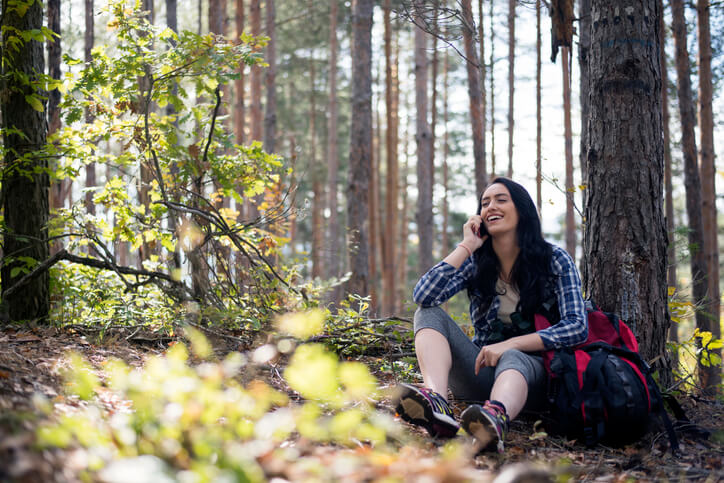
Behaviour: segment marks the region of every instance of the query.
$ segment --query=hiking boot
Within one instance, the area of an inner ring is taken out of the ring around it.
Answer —
[[[454,418],[454,414],[447,401],[438,393],[424,387],[417,387],[406,384],[399,384],[395,407],[396,413],[404,420],[412,424],[424,427],[433,438],[451,438],[455,436],[460,426]]]
[[[481,450],[486,450],[496,448],[499,453],[504,452],[504,440],[508,430],[509,418],[503,409],[487,401],[482,406],[475,404],[470,406],[465,409],[461,415],[462,425],[466,432],[471,435],[478,441]]]

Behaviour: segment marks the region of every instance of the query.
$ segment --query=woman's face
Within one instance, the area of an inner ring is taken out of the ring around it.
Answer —
[[[518,213],[508,189],[502,183],[494,183],[487,188],[483,194],[481,201],[481,210],[480,215],[489,234],[494,237],[509,232],[515,233],[519,221]]]

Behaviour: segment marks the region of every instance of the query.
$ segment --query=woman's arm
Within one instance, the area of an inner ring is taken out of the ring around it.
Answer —
[[[496,366],[503,353],[509,350],[514,349],[524,352],[536,352],[544,350],[544,344],[543,340],[538,333],[531,333],[525,335],[514,337],[498,343],[483,346],[478,355],[475,362],[475,374],[477,375],[480,369],[487,366],[492,367]]]
[[[585,341],[588,335],[588,327],[585,306],[582,295],[581,283],[579,275],[574,263],[569,254],[561,248],[553,246],[553,271],[556,276],[556,294],[560,316],[560,321],[551,327],[537,332],[541,338],[546,349],[555,349],[574,346]]]

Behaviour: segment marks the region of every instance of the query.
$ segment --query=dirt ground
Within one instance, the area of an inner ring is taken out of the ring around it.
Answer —
[[[707,440],[680,433],[681,455],[674,455],[668,450],[666,433],[653,431],[636,444],[621,448],[598,447],[590,449],[574,441],[539,434],[532,421],[524,420],[513,422],[504,454],[470,454],[465,463],[445,464],[440,457],[440,449],[433,441],[425,442],[427,436],[417,428],[409,427],[410,432],[420,434],[421,447],[400,449],[400,453],[407,455],[408,467],[401,467],[382,475],[370,470],[347,475],[346,481],[371,481],[390,476],[406,481],[593,481],[724,481],[724,405],[711,399],[688,396],[680,400],[692,422],[712,432]],[[81,353],[96,369],[111,357],[119,358],[133,366],[141,366],[149,355],[164,353],[170,338],[130,327],[109,329],[100,341],[98,332],[83,328],[38,328],[30,330],[7,327],[0,330],[0,481],[35,482],[63,482],[80,481],[70,456],[62,451],[38,451],[33,448],[34,430],[37,420],[32,400],[37,393],[53,402],[56,412],[70,411],[81,403],[65,398],[60,373],[68,363],[65,354],[71,350]],[[247,350],[241,337],[216,333],[210,337],[216,351]],[[346,450],[330,447],[317,447],[314,453],[331,460]],[[129,403],[105,392],[98,402],[109,408]],[[389,387],[396,383],[390,373],[377,373],[381,385]],[[281,390],[287,390],[280,378],[269,377],[269,382]],[[382,409],[392,412],[389,401],[380,402]],[[473,444],[467,436],[461,436],[461,442]],[[279,367],[272,367],[269,374],[279,374]],[[462,411],[462,405],[455,405],[455,411]],[[274,481],[286,481],[277,476]],[[286,480],[294,481],[288,473]]]

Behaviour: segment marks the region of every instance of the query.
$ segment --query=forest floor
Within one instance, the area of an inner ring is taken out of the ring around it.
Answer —
[[[666,433],[652,432],[636,444],[621,448],[597,447],[590,449],[573,441],[535,433],[532,421],[514,421],[503,454],[489,453],[475,454],[472,438],[459,435],[464,454],[453,458],[443,454],[444,450],[417,428],[408,426],[416,444],[402,448],[383,463],[366,466],[358,465],[354,471],[344,470],[335,481],[374,481],[389,478],[405,481],[602,481],[724,481],[724,405],[714,400],[686,395],[681,401],[692,421],[713,433],[708,440],[693,439],[681,434],[681,455],[675,456],[667,449]],[[71,412],[83,403],[65,396],[60,371],[68,366],[67,351],[80,352],[98,371],[109,358],[120,358],[133,367],[140,367],[149,356],[163,353],[170,341],[167,336],[127,329],[111,330],[100,341],[93,331],[80,328],[36,328],[32,330],[0,327],[0,481],[35,482],[60,482],[81,481],[72,450],[39,450],[34,447],[34,431],[39,419],[33,404],[33,395],[40,393],[53,403],[56,414]],[[339,461],[350,461],[369,450],[362,445],[356,449],[315,444],[299,453],[331,467]],[[310,479],[292,465],[272,470],[263,464],[269,478],[278,482]],[[219,332],[210,338],[217,354],[249,348],[240,346],[237,337],[226,337]],[[98,403],[107,409],[130,404],[104,392]],[[395,386],[394,375],[377,372],[376,376],[384,387]],[[267,381],[281,391],[290,391],[281,378],[268,377]],[[388,399],[379,403],[382,410],[393,412]],[[279,374],[279,368],[271,367],[269,374]],[[371,367],[380,364],[362,359]],[[455,404],[456,413],[464,408]]]

